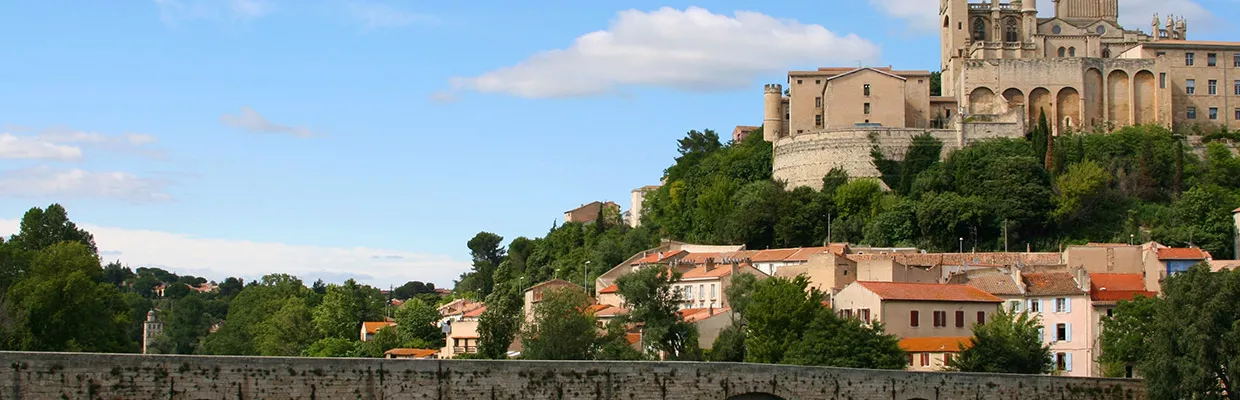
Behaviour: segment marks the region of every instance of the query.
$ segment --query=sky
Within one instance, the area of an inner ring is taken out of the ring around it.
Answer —
[[[136,267],[153,266],[219,280],[232,275],[252,280],[268,273],[291,273],[307,281],[356,279],[382,288],[418,279],[446,287],[469,268],[468,239],[481,230],[508,238],[542,236],[570,209],[594,200],[613,200],[628,210],[630,190],[655,183],[676,155],[676,140],[692,129],[713,129],[726,137],[736,125],[761,125],[763,83],[784,83],[786,71],[831,66],[893,66],[898,69],[939,69],[936,0],[800,1],[495,1],[447,2],[379,0],[190,0],[36,1],[0,0],[0,236],[14,233],[25,210],[60,202],[74,221],[94,234],[103,259]],[[1147,29],[1153,12],[1186,16],[1191,40],[1240,40],[1240,0],[1121,0],[1121,21],[1128,29]],[[1051,1],[1041,0],[1044,15]]]

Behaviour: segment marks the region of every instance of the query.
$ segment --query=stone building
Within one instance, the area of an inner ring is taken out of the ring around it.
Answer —
[[[1053,0],[1053,17],[1039,18],[1037,0],[984,1],[940,0],[941,63],[941,96],[931,96],[928,71],[900,71],[889,68],[821,68],[815,71],[789,71],[786,92],[782,84],[767,84],[764,89],[764,137],[775,146],[774,176],[794,186],[820,187],[820,180],[831,168],[842,167],[854,177],[879,177],[869,158],[869,148],[877,146],[892,158],[899,158],[914,135],[927,132],[942,141],[946,152],[989,137],[1020,137],[1044,113],[1054,133],[1113,128],[1137,124],[1155,124],[1178,129],[1197,127],[1208,131],[1240,122],[1240,42],[1189,41],[1186,19],[1154,15],[1147,33],[1119,25],[1119,0]]]
[[[564,217],[565,223],[573,222],[586,223],[596,221],[601,214],[605,218],[620,218],[620,207],[615,203],[610,201],[604,202],[595,201],[565,212]]]
[[[146,319],[143,324],[142,354],[148,354],[148,348],[151,344],[154,338],[158,336],[162,333],[163,324],[156,319],[155,309],[147,311]]]

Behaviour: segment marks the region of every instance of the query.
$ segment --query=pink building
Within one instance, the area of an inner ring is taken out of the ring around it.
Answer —
[[[1094,328],[1090,298],[1073,275],[1066,272],[1024,273],[1022,277],[1026,288],[1027,311],[1041,318],[1043,340],[1050,346],[1055,373],[1070,376],[1091,376],[1093,372],[1093,350],[1090,339],[1094,337]]]

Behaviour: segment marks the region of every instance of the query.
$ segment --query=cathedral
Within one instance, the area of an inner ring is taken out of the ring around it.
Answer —
[[[1108,130],[1133,124],[1156,124],[1179,130],[1213,131],[1226,126],[1236,127],[1240,116],[1240,42],[1189,41],[1186,21],[1183,17],[1153,15],[1145,31],[1119,25],[1119,0],[1040,0],[1054,9],[1053,17],[1039,18],[1038,0],[983,1],[939,0],[941,93],[932,93],[929,70],[897,70],[890,67],[827,67],[809,71],[789,71],[787,83],[765,85],[763,136],[776,146],[775,175],[797,185],[812,186],[831,167],[842,166],[855,176],[873,176],[877,172],[863,160],[851,160],[863,141],[899,152],[899,145],[915,132],[929,132],[944,139],[949,149],[989,137],[1020,137],[1044,114],[1054,134],[1076,131]]]

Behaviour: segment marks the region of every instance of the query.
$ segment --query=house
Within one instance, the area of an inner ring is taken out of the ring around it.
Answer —
[[[564,217],[565,223],[575,222],[584,223],[594,222],[601,214],[606,218],[617,218],[614,222],[619,223],[620,211],[620,206],[612,201],[603,202],[595,201],[565,212]]]
[[[456,320],[460,319],[462,315],[483,306],[483,303],[469,299],[461,298],[462,299],[457,299],[437,307],[437,310],[443,318],[441,320],[441,324],[447,321]]]
[[[1139,296],[1153,298],[1157,296],[1157,292],[1146,290],[1145,280],[1141,274],[1116,274],[1094,273],[1088,275],[1090,289],[1089,294],[1092,305],[1091,323],[1093,330],[1090,340],[1090,346],[1096,359],[1101,356],[1101,349],[1100,336],[1102,329],[1102,319],[1113,316],[1113,311],[1119,301],[1130,301]],[[1136,377],[1133,364],[1125,367],[1125,377]],[[1101,376],[1103,371],[1100,365],[1095,362],[1092,366],[1095,376]]]
[[[1093,368],[1093,349],[1089,339],[1093,337],[1092,311],[1091,300],[1074,274],[1066,272],[1024,273],[1023,278],[1026,289],[1027,311],[1039,318],[1042,325],[1040,335],[1051,350],[1054,370],[1069,376],[1091,376]],[[1078,270],[1083,277],[1084,270]]]
[[[966,270],[952,274],[945,282],[949,284],[964,284],[977,288],[1002,299],[1005,307],[1008,311],[1019,312],[1024,310],[1025,298],[1024,287],[1021,281],[1019,268],[1010,267],[985,267],[976,269]]]
[[[600,328],[604,328],[614,320],[621,316],[627,315],[629,311],[626,309],[606,304],[595,304],[586,308],[585,313],[595,316],[596,323]]]
[[[1211,259],[1210,254],[1198,248],[1159,248],[1157,251],[1157,259],[1165,268],[1159,272],[1165,273],[1162,278],[1186,271],[1193,266]]]
[[[744,141],[748,136],[760,127],[754,126],[747,126],[739,125],[734,128],[732,135],[732,142],[737,143]]]
[[[842,317],[860,319],[864,322],[881,321],[885,326],[886,331],[901,338],[972,336],[972,325],[984,323],[997,312],[1003,300],[982,290],[966,285],[856,281],[846,286],[831,301],[832,309]]]
[[[754,276],[759,280],[767,278],[767,275],[752,267],[749,263],[733,261],[727,265],[719,265],[712,259],[708,259],[705,263],[682,274],[679,280],[672,283],[672,290],[680,296],[681,301],[680,309],[703,308],[725,308],[730,306],[727,300],[726,289],[731,286],[732,278],[736,274],[749,274]]]
[[[389,327],[393,327],[397,324],[393,321],[378,321],[376,322],[363,322],[360,331],[360,339],[362,342],[366,342],[372,339],[376,335],[379,330]]]
[[[941,371],[962,351],[970,346],[972,342],[972,338],[968,336],[952,336],[948,337],[922,337],[901,339],[898,346],[908,353],[908,363],[907,370],[916,371]]]
[[[775,276],[789,278],[805,275],[809,282],[809,288],[817,289],[831,297],[840,291],[844,286],[857,280],[858,274],[857,262],[842,254],[829,251],[808,255],[807,260],[804,264],[783,266],[775,271]]]
[[[706,349],[711,348],[722,330],[732,325],[734,314],[730,308],[693,308],[689,309],[683,309],[678,312],[681,319],[692,324],[696,327],[698,334],[699,348]]]
[[[387,351],[383,354],[385,359],[416,359],[433,360],[437,358],[439,350],[431,349],[396,348],[395,348]]]
[[[532,322],[534,314],[534,307],[539,303],[543,301],[545,293],[549,291],[566,289],[584,293],[585,289],[581,286],[561,279],[553,279],[532,286],[524,291],[523,298],[523,307],[526,323]]]
[[[439,352],[439,359],[451,359],[461,354],[472,354],[478,352],[478,328],[479,318],[486,309],[485,304],[464,313],[457,319],[444,321],[445,345]]]

